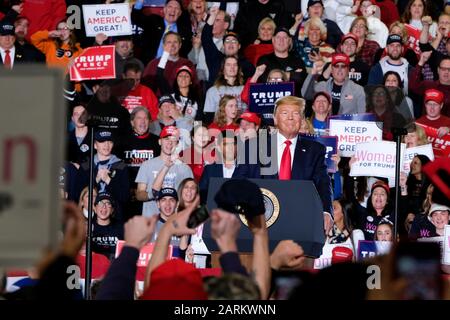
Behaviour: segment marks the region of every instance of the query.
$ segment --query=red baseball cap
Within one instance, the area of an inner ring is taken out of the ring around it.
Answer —
[[[254,123],[254,124],[259,126],[261,122],[261,120],[257,114],[252,112],[243,112],[238,119],[238,121],[241,120],[246,120],[246,121]]]
[[[345,262],[352,262],[353,258],[353,252],[350,248],[341,246],[338,246],[332,249],[332,256],[331,263],[333,264]]]
[[[350,60],[348,56],[346,54],[340,53],[336,53],[332,55],[332,64],[333,66],[337,64],[338,63],[343,63],[348,66],[350,64]]]
[[[163,128],[160,134],[160,137],[161,139],[169,136],[174,136],[179,137],[179,131],[177,127],[173,126],[167,126]]]
[[[444,95],[441,91],[434,89],[429,89],[425,91],[424,98],[424,102],[430,101],[430,100],[435,102],[439,104],[442,104],[444,100]]]
[[[184,65],[180,67],[176,70],[176,74],[177,76],[180,72],[185,71],[189,73],[192,78],[193,71],[192,73],[192,69],[187,66],[188,65]]]
[[[389,185],[384,182],[380,180],[373,183],[373,184],[371,188],[371,192],[373,192],[375,188],[379,187],[383,188],[386,192],[388,196],[390,192]]]
[[[202,277],[200,271],[193,266],[180,259],[173,259],[165,262],[154,270],[151,274],[151,278],[150,285],[140,298],[142,300],[207,300],[207,294],[204,289]]]
[[[358,36],[353,33],[349,32],[351,33],[348,33],[342,36],[341,41],[342,44],[345,40],[349,39],[353,39],[357,44],[358,42]]]

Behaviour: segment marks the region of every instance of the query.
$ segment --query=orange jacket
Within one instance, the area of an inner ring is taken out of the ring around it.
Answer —
[[[82,49],[78,43],[76,44],[77,52],[71,52],[69,45],[65,44],[62,45],[61,49],[65,50],[64,54],[60,57],[57,56],[57,47],[56,42],[53,38],[49,38],[49,34],[48,30],[44,30],[36,32],[32,35],[31,40],[32,44],[42,52],[45,54],[47,66],[52,67],[58,67],[66,69],[71,59],[75,58],[82,53]]]

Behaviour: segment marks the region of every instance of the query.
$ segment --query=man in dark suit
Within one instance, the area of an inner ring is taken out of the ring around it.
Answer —
[[[215,163],[205,166],[200,181],[199,186],[202,203],[206,203],[210,177],[211,178],[215,177],[224,178],[260,178],[260,169],[258,164],[248,164],[237,162],[237,147],[238,139],[233,130],[223,130],[217,139],[217,142],[219,153],[218,157]]]
[[[324,214],[324,229],[328,232],[332,225],[332,191],[330,178],[327,173],[327,169],[325,161],[325,147],[320,143],[303,139],[298,134],[302,123],[305,119],[304,113],[305,103],[304,99],[293,96],[287,96],[276,100],[274,112],[274,123],[278,130],[278,132],[267,137],[267,144],[260,143],[259,158],[261,172],[261,178],[266,179],[293,180],[311,180],[314,184],[322,201]]]
[[[162,41],[164,34],[170,31],[178,33],[180,35],[182,44],[180,54],[182,57],[186,58],[192,47],[192,32],[189,17],[184,11],[180,0],[167,0],[163,10],[164,17],[154,14],[146,16],[142,12],[143,0],[138,0],[135,5],[131,14],[132,22],[144,30],[142,38],[143,39],[141,60],[145,65],[151,60],[155,58],[160,58],[163,52],[163,45]]]
[[[0,61],[4,68],[9,69],[13,69],[15,65],[22,63],[29,63],[33,62],[33,58],[25,51],[20,47],[15,45],[15,29],[13,24],[7,20],[3,20],[0,24]]]

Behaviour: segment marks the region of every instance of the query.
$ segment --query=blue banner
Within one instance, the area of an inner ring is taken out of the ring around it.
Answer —
[[[335,136],[320,136],[316,135],[300,134],[301,137],[309,140],[316,141],[322,144],[326,147],[326,152],[325,157],[326,159],[327,169],[329,173],[335,173],[337,169],[336,167],[336,163],[331,159],[333,155],[338,153],[337,144],[337,137]]]
[[[360,240],[358,243],[357,260],[359,261],[379,255],[386,254],[388,253],[392,245],[392,242],[386,241],[374,241]]]
[[[144,0],[143,2],[143,6],[160,7],[164,7],[166,2],[166,0]]]
[[[373,113],[361,113],[359,114],[343,114],[330,116],[329,119],[342,120],[362,121],[377,121],[376,115]]]
[[[258,83],[250,84],[249,109],[252,113],[253,112],[260,114],[262,119],[263,124],[272,125],[273,127],[273,114],[274,104],[276,100],[280,98],[285,96],[294,95],[294,82],[282,82],[280,83]]]

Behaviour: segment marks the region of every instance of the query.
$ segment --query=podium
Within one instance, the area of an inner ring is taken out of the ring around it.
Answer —
[[[319,257],[322,253],[322,248],[325,242],[325,237],[323,229],[323,209],[321,200],[315,187],[312,181],[300,180],[283,180],[249,179],[260,187],[264,197],[266,225],[268,227],[269,241],[269,247],[272,252],[280,240],[292,240],[300,244],[304,251],[306,256],[313,258]],[[239,216],[242,224],[237,241],[238,248],[241,253],[249,253],[253,251],[253,237],[247,226],[245,216]],[[220,178],[211,178],[209,185],[207,201],[207,205],[209,212],[217,207],[214,198],[221,186],[228,179]],[[205,224],[203,231],[203,239],[210,252],[219,250],[215,241],[211,235],[210,221],[208,220]]]

